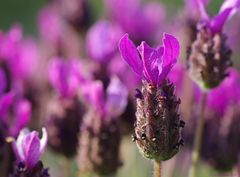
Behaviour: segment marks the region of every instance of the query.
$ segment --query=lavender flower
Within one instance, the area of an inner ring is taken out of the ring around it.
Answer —
[[[63,58],[53,58],[50,64],[49,69],[49,79],[54,89],[57,93],[49,102],[46,126],[49,133],[49,145],[53,150],[66,156],[67,157],[71,157],[75,155],[77,151],[78,142],[78,138],[80,131],[80,127],[82,120],[82,118],[85,112],[85,108],[78,96],[78,93],[80,89],[80,85],[85,82],[85,78],[83,78],[82,71],[83,67],[81,65],[80,61],[76,59],[65,60],[65,62]]]
[[[196,40],[192,44],[188,54],[188,63],[189,73],[192,79],[200,85],[204,89],[210,89],[218,86],[228,73],[227,69],[232,64],[230,60],[231,55],[231,51],[226,42],[226,36],[222,32],[225,23],[233,14],[239,6],[239,0],[228,0],[223,3],[220,9],[219,14],[211,18],[207,15],[204,5],[203,1],[198,1],[198,6],[201,14],[201,18],[198,25],[198,31]]]
[[[238,107],[239,109],[240,97],[240,77],[239,72],[232,68],[229,72],[229,76],[216,88],[209,91],[207,99],[207,110],[205,116],[205,123],[203,131],[203,140],[201,148],[201,157],[218,170],[223,171],[230,171],[236,165],[238,161],[238,157],[240,145],[239,139],[234,135],[239,134],[239,121],[240,121],[239,117],[240,113]],[[197,90],[197,100],[199,101],[200,90]],[[190,121],[194,123],[194,120]],[[194,130],[194,124],[193,126]]]
[[[120,27],[118,25],[112,24],[110,22],[102,20],[103,21],[99,21],[90,28],[87,34],[86,39],[86,47],[88,54],[90,58],[95,60],[104,64],[110,60],[113,57],[117,50],[117,46],[118,42],[122,35],[122,31]]]
[[[110,82],[105,92],[103,85],[100,81],[89,81],[89,82],[84,89],[85,90],[84,95],[90,106],[88,111],[83,120],[83,123],[81,127],[81,131],[79,151],[78,161],[80,169],[81,174],[92,172],[102,175],[107,175],[116,173],[116,171],[120,164],[119,155],[121,137],[120,133],[119,122],[119,117],[123,112],[127,104],[127,95],[128,95],[126,87],[123,85],[117,77],[112,77]]]
[[[7,125],[8,129],[8,132],[4,133],[7,134],[9,136],[17,136],[20,130],[26,126],[29,122],[31,117],[31,104],[25,99],[19,99],[21,100],[16,99],[16,97],[15,93],[11,92],[8,93],[3,95],[2,95],[0,99],[0,122],[3,124]],[[13,107],[13,114],[10,114],[11,111],[10,111]]]
[[[68,61],[64,61],[64,59],[55,57],[57,58],[53,58],[49,66],[49,78],[50,82],[59,95],[60,97],[71,98],[75,97],[77,95],[80,84],[82,80],[83,79],[81,74],[80,71],[82,67],[80,62],[76,59],[77,60],[72,59]]]
[[[133,136],[133,141],[135,141],[140,151],[145,157],[159,161],[167,160],[174,156],[178,151],[180,145],[183,145],[183,141],[181,138],[181,127],[184,127],[184,122],[180,120],[178,112],[178,105],[180,104],[180,100],[174,95],[174,85],[167,80],[167,76],[175,63],[176,64],[180,48],[178,40],[173,36],[168,34],[164,34],[163,45],[155,49],[151,48],[144,42],[136,48],[132,41],[129,39],[127,34],[122,37],[119,43],[119,49],[123,58],[130,66],[136,74],[142,78],[143,82],[142,90],[137,89],[136,91],[137,105],[135,134]],[[140,58],[138,52],[140,53],[141,59]]]
[[[40,158],[40,157],[44,151],[45,148],[47,143],[47,133],[45,128],[42,129],[43,135],[42,133],[42,137],[40,140],[39,137],[38,132],[35,131],[29,132],[29,130],[25,129],[22,130],[19,135],[16,141],[14,142],[13,147],[18,160],[24,162],[28,168],[32,168],[36,165]]]
[[[18,162],[15,170],[13,175],[11,176],[15,176],[14,175],[27,177],[34,176],[38,176],[47,177],[49,176],[48,171],[47,169],[44,169],[42,164],[40,161],[40,157],[44,151],[45,148],[47,143],[47,133],[45,128],[43,128],[42,131],[42,137],[40,140],[39,137],[38,132],[34,131],[30,132],[26,129],[23,129],[20,133],[16,141],[13,142],[13,148],[17,158]]]
[[[105,4],[109,13],[110,18],[111,17],[113,21],[118,23],[123,29],[123,30],[131,35],[134,39],[139,41],[142,40],[146,40],[152,42],[155,38],[159,29],[160,24],[162,24],[164,20],[163,20],[165,16],[165,10],[163,6],[159,3],[154,2],[148,3],[147,3],[143,5],[140,0],[131,0],[127,1],[115,0],[105,0]],[[135,20],[137,19],[142,19],[140,20]]]

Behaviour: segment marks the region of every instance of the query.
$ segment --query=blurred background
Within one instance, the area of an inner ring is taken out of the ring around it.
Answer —
[[[52,0],[0,0],[0,30],[6,32],[15,24],[21,24],[24,32],[24,36],[32,36],[37,39],[39,38],[38,23],[38,15],[40,10],[48,4]],[[135,144],[131,140],[131,135],[129,134],[123,137],[121,148],[121,157],[123,164],[119,169],[117,173],[117,177],[150,177],[152,174],[152,162],[142,157]],[[187,149],[183,150],[184,146],[179,153],[172,159],[163,163],[163,177],[186,177],[190,159],[190,150]],[[50,167],[50,173],[52,177],[62,177],[62,172],[58,169],[63,169],[65,166],[65,162],[64,158],[55,153],[50,150],[48,150],[44,155],[42,159],[46,167]],[[170,21],[177,16],[182,13],[181,11],[184,7],[184,0],[155,0],[155,2],[161,3],[166,9],[166,16],[165,21]],[[102,0],[88,0],[92,14],[90,22],[90,26],[94,24],[98,19],[105,18],[106,15],[104,6]],[[206,163],[202,162],[199,166],[198,171],[198,177],[232,176],[235,177],[235,171],[225,172],[222,175],[217,171]],[[212,14],[216,14],[223,0],[212,0],[207,7],[211,15]],[[77,177],[77,165],[73,158],[69,166],[71,174],[69,177]],[[235,66],[238,66],[240,63],[235,56]],[[150,2],[154,2],[154,0],[145,0],[144,3]],[[185,58],[182,55],[182,60]],[[48,72],[43,70],[42,70],[42,72]]]

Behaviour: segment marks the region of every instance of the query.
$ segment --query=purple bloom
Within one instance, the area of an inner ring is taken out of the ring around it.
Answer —
[[[82,68],[80,61],[76,59],[74,59],[67,61],[61,58],[54,58],[51,62],[49,66],[49,79],[51,84],[61,97],[70,98],[76,96],[79,88],[80,83],[83,79],[80,72]]]
[[[216,113],[221,116],[223,116],[226,111],[228,107],[234,104],[240,103],[240,76],[239,72],[234,69],[230,69],[229,74],[229,76],[216,88],[208,92],[207,103],[208,107]],[[201,91],[197,88],[196,89],[196,98],[198,102],[199,100]]]
[[[35,70],[36,70],[37,64],[39,58],[39,54],[38,47],[36,43],[33,39],[29,37],[27,38],[23,38],[22,35],[22,29],[20,25],[14,25],[10,30],[10,31],[2,36],[0,44],[0,60],[3,60],[10,71],[14,79],[18,80],[22,80],[29,79],[32,75]],[[30,65],[31,67],[28,66]]]
[[[110,60],[113,56],[116,53],[117,49],[118,42],[122,35],[123,34],[121,28],[118,26],[110,23],[110,22],[102,20],[93,25],[88,32],[86,38],[86,46],[88,54],[90,58],[100,62],[104,63]]]
[[[240,6],[240,1],[238,0],[226,0],[222,5],[218,14],[212,18],[209,17],[206,11],[204,1],[200,0],[196,2],[198,2],[198,7],[200,11],[201,15],[201,19],[200,28],[203,24],[203,26],[207,26],[213,33],[218,33],[222,31],[223,27],[226,22],[234,13]]]
[[[26,164],[27,168],[34,168],[35,164],[36,165],[40,158],[46,146],[47,142],[47,133],[45,128],[43,128],[42,131],[42,137],[40,140],[39,137],[38,132],[35,131],[29,132],[29,130],[25,129],[21,130],[21,131],[16,141],[14,141],[13,146],[13,148],[18,160],[23,162]]]
[[[83,86],[82,85],[82,90],[83,94],[86,99],[90,104],[92,107],[101,117],[106,118],[115,118],[119,116],[124,111],[127,104],[127,100],[128,96],[127,88],[121,82],[116,76],[112,77],[105,93],[104,90],[103,85],[101,81],[90,81]]]
[[[20,130],[27,125],[30,120],[31,116],[32,110],[30,102],[25,99],[18,99],[17,100],[16,95],[14,92],[10,92],[5,94],[0,97],[0,121],[1,123],[5,123],[8,127],[8,129],[9,129],[7,134],[10,136],[17,136]]]
[[[131,70],[126,62],[122,62],[121,57],[119,54],[114,57],[113,57],[108,66],[108,73],[110,73],[112,75],[117,75],[126,86],[127,87],[129,91],[131,91],[135,90],[136,87],[141,83],[141,79],[136,75],[131,74],[132,71]],[[127,76],[129,77],[126,77]]]
[[[59,14],[58,15],[57,9],[53,6],[49,6],[44,8],[40,11],[38,18],[38,23],[41,36],[48,41],[54,44],[57,44],[59,41],[61,35],[62,37],[62,34],[64,26]]]
[[[163,46],[158,47],[154,49],[150,47],[147,43],[143,41],[140,46],[136,48],[133,42],[129,38],[127,33],[121,39],[119,43],[119,49],[123,59],[128,63],[135,73],[155,86],[159,87],[166,78],[169,72],[176,63],[179,55],[180,46],[178,40],[173,36],[165,33],[163,40]],[[139,55],[140,53],[141,59],[140,59]]]
[[[119,23],[123,30],[128,33],[136,40],[146,40],[153,41],[156,36],[159,29],[160,24],[162,24],[163,20],[165,17],[165,10],[160,3],[153,2],[142,5],[140,0],[130,0],[126,1],[118,0],[105,0],[105,4],[109,13],[109,15],[112,19],[115,22]],[[142,19],[140,20],[135,20],[137,19]]]

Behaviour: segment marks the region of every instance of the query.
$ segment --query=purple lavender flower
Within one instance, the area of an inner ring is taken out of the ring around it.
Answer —
[[[4,34],[3,34],[0,45],[0,60],[2,60],[3,66],[4,64],[11,74],[11,78],[12,82],[23,82],[23,81],[31,78],[33,74],[33,73],[37,68],[37,63],[39,58],[39,54],[38,47],[36,43],[33,39],[29,37],[25,38],[22,37],[22,29],[20,25],[15,25],[10,29],[8,33]],[[29,66],[25,64],[27,63],[32,66],[31,67],[27,67]],[[12,85],[16,84],[20,84],[18,83],[13,83]]]
[[[240,0],[226,0],[222,5],[218,14],[212,18],[209,17],[205,9],[203,1],[198,1],[198,6],[201,14],[201,18],[198,24],[198,30],[196,40],[192,42],[191,46],[188,51],[187,60],[188,66],[188,70],[191,77],[202,89],[206,90],[214,88],[218,86],[224,79],[228,74],[228,69],[232,64],[230,59],[232,52],[227,43],[226,44],[227,36],[222,33],[223,27],[226,22],[235,12],[239,8],[240,4]]]
[[[240,89],[239,91],[240,83],[240,76],[238,71],[232,68],[231,68],[229,72],[229,76],[218,86],[220,87],[215,88],[208,92],[207,103],[207,107],[211,109],[210,112],[215,112],[213,113],[219,116],[217,117],[223,117],[223,116],[226,112],[227,109],[232,105],[233,105],[237,104],[240,100]],[[197,101],[200,101],[199,96],[200,98],[200,91],[197,87],[195,91]]]
[[[120,166],[119,155],[121,135],[119,124],[120,116],[126,108],[127,103],[127,99],[128,93],[126,88],[120,81],[116,76],[112,76],[110,82],[108,86],[104,91],[103,85],[101,81],[89,81],[83,89],[83,93],[86,99],[89,104],[89,109],[85,116],[81,127],[81,131],[78,160],[81,174],[92,172],[102,175],[107,175],[116,173],[118,167]]]
[[[238,0],[226,0],[222,5],[218,14],[212,18],[209,17],[206,11],[205,6],[206,3],[202,0],[198,0],[200,1],[197,1],[199,10],[200,10],[201,16],[201,21],[199,25],[200,29],[202,25],[205,26],[210,29],[212,33],[218,33],[222,31],[223,27],[226,22],[236,11],[240,6],[240,1]]]
[[[135,131],[133,136],[133,140],[137,145],[140,151],[146,158],[153,159],[157,161],[164,161],[171,158],[179,151],[179,147],[183,144],[183,140],[181,137],[181,131],[185,123],[180,119],[180,115],[178,113],[178,108],[181,101],[175,95],[175,89],[173,84],[167,80],[167,76],[176,62],[179,55],[180,46],[178,40],[173,36],[168,34],[164,34],[163,42],[163,46],[158,47],[155,49],[150,47],[144,42],[136,48],[132,41],[128,37],[128,33],[122,37],[119,43],[119,49],[123,59],[127,62],[136,74],[141,77],[143,81],[143,85],[141,90],[137,89],[135,94],[137,103],[136,120],[135,125]],[[140,53],[141,59],[139,56]]]
[[[77,95],[77,94],[80,84],[83,80],[83,78],[80,72],[81,68],[82,68],[81,64],[78,59],[74,60],[64,61],[64,59],[60,58],[54,58],[51,62],[49,66],[49,79],[51,84],[61,97],[66,98],[72,98]]]
[[[109,15],[112,19],[115,22],[119,23],[123,30],[128,33],[136,40],[147,40],[153,42],[159,30],[160,23],[161,25],[165,16],[165,11],[164,7],[160,4],[155,2],[149,3],[142,5],[141,1],[139,0],[122,1],[120,0],[105,0],[105,4],[109,13]],[[137,19],[142,19],[140,20],[135,20]]]
[[[42,131],[42,137],[40,140],[39,137],[38,132],[35,131],[29,132],[29,130],[25,129],[21,130],[21,131],[16,141],[14,141],[13,146],[13,148],[17,157],[18,160],[23,162],[27,167],[28,168],[32,168],[37,164],[40,159],[40,157],[43,153],[47,143],[47,133],[45,128],[43,128]]]
[[[120,41],[119,45],[119,49],[121,54],[123,58],[130,66],[138,76],[145,80],[149,83],[156,87],[160,87],[170,71],[176,62],[179,55],[180,48],[179,43],[175,37],[168,34],[164,34],[163,42],[163,46],[158,47],[155,49],[148,46],[146,42],[142,42],[141,45],[136,48],[132,41],[128,38],[128,34],[125,34]],[[139,53],[141,57],[140,60]]]
[[[118,42],[122,35],[123,34],[121,29],[118,25],[114,24],[111,24],[111,23],[107,21],[102,20],[100,21],[99,21],[89,29],[89,30],[86,37],[86,47],[88,54],[90,58],[95,60],[104,64],[110,60],[116,52],[117,50],[117,46]]]
[[[29,122],[31,117],[31,113],[32,109],[31,108],[31,104],[25,99],[18,99],[17,100],[16,95],[14,92],[10,92],[5,94],[0,97],[0,122],[6,124],[8,128],[8,132],[5,133],[9,136],[11,136],[16,137],[21,129],[25,127]],[[11,109],[13,109],[13,113],[11,115]]]
[[[102,82],[100,81],[93,81],[95,82],[90,81],[85,85],[87,86],[82,86],[82,91],[87,101],[91,104],[92,108],[92,109],[98,113],[100,117],[106,119],[118,117],[124,110],[127,104],[128,91],[124,84],[122,84],[120,80],[115,76],[111,78],[108,88],[107,86],[106,94],[105,94]]]

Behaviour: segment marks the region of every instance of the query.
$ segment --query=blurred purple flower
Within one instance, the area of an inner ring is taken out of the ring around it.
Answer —
[[[20,25],[15,25],[10,29],[8,33],[4,34],[1,34],[1,36],[0,41],[1,39],[0,46],[0,60],[8,60],[9,58],[13,58],[15,55],[15,51],[17,50],[18,44],[21,41],[22,37],[22,29]]]
[[[165,11],[164,7],[160,4],[156,2],[147,3],[143,5],[142,5],[140,0],[131,0],[127,1],[117,0],[105,0],[105,4],[109,13],[109,15],[112,19],[115,22],[119,23],[122,28],[123,28],[125,32],[129,33],[135,40],[146,40],[150,41],[154,40],[155,36],[159,30],[160,25],[162,24],[163,20],[165,17]],[[136,19],[140,19],[141,20],[136,20]]]
[[[39,137],[38,132],[34,131],[30,132],[29,131],[28,129],[22,129],[16,141],[14,141],[13,146],[13,148],[18,160],[24,162],[28,169],[29,168],[34,168],[35,164],[36,165],[40,158],[46,146],[47,142],[47,133],[45,128],[43,128],[42,131],[42,137],[40,140]]]
[[[93,109],[102,117],[107,119],[110,118],[115,118],[122,114],[125,109],[127,104],[128,94],[127,88],[121,82],[116,76],[112,76],[111,79],[106,91],[105,93],[104,90],[103,85],[101,81],[90,81],[84,85],[82,87],[82,91],[85,98],[87,102],[89,102]]]
[[[4,61],[11,72],[12,75],[14,79],[20,80],[24,80],[30,78],[35,70],[36,70],[37,64],[39,57],[40,53],[39,55],[38,47],[36,43],[33,39],[29,37],[27,38],[23,38],[22,35],[22,29],[20,25],[14,25],[10,30],[10,31],[2,36],[0,46],[0,60],[4,60]]]
[[[47,6],[41,10],[38,16],[38,24],[40,33],[43,38],[48,41],[54,44],[56,44],[59,42],[60,36],[62,36],[63,29],[64,27],[63,22],[55,6]]]
[[[117,56],[113,57],[109,64],[108,69],[108,73],[110,73],[112,75],[117,75],[128,89],[129,91],[133,91],[141,82],[141,78],[136,75],[131,74],[132,72],[127,63],[126,62],[122,62],[121,57],[120,55],[115,55]]]
[[[10,136],[17,136],[20,130],[26,126],[29,122],[31,117],[32,110],[30,102],[25,99],[18,99],[17,100],[16,95],[14,92],[10,92],[0,96],[0,119],[1,123],[5,123],[8,127],[8,133],[6,133]],[[13,113],[10,111],[13,110]]]
[[[222,31],[223,27],[226,22],[236,11],[240,6],[240,0],[225,0],[222,5],[217,15],[211,18],[208,15],[206,11],[206,8],[203,0],[199,0],[197,1],[199,10],[201,15],[201,20],[200,27],[201,29],[201,26],[206,26],[210,29],[212,33],[218,33]]]
[[[93,59],[102,63],[105,63],[109,61],[113,56],[116,53],[117,49],[118,42],[121,37],[123,33],[120,27],[107,21],[101,20],[103,21],[98,21],[96,24],[91,27],[87,34],[86,39],[86,47],[88,54],[89,55],[91,59]]]
[[[155,49],[149,46],[143,41],[140,46],[136,48],[133,42],[129,38],[127,33],[121,39],[119,43],[119,49],[123,59],[127,62],[137,75],[138,74],[143,79],[157,87],[159,87],[166,78],[169,72],[176,63],[179,55],[180,46],[178,40],[173,36],[165,33],[163,40],[163,45]],[[139,53],[141,57],[140,60]]]
[[[76,59],[72,59],[67,61],[61,58],[54,58],[49,65],[49,79],[51,84],[61,97],[66,98],[71,98],[77,95],[78,90],[81,82],[83,82],[84,79],[80,73],[82,68],[80,61]]]
[[[169,80],[172,82],[173,82],[176,87],[176,91],[179,92],[182,88],[184,80],[184,77],[185,69],[183,65],[179,63],[177,63],[172,69],[168,76]]]
[[[211,108],[211,110],[218,114],[218,115],[223,116],[229,106],[239,103],[240,99],[240,75],[238,71],[232,68],[232,69],[229,70],[229,76],[222,82],[220,86],[208,92],[207,103],[208,106],[207,107]],[[201,92],[197,86],[195,92],[197,101],[200,101],[200,96]]]

